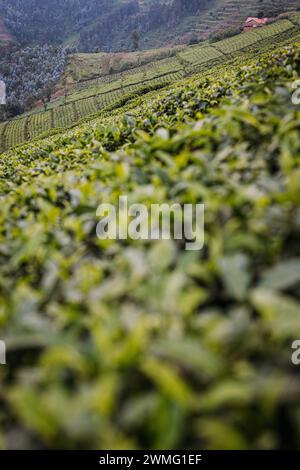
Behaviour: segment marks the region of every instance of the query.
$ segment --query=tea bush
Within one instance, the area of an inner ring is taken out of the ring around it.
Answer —
[[[216,67],[212,77],[189,78],[170,89],[150,93],[99,119],[68,132],[3,154],[0,169],[1,204],[0,209],[0,337],[6,341],[8,352],[7,365],[0,369],[0,423],[3,448],[12,448],[16,441],[24,448],[151,448],[286,449],[299,447],[300,429],[300,371],[291,362],[291,344],[300,330],[300,137],[300,111],[291,101],[292,82],[300,76],[300,50],[295,45],[230,67]],[[205,203],[205,249],[188,253],[180,241],[101,241],[96,236],[96,208],[103,202],[115,203],[125,193],[133,203]]]

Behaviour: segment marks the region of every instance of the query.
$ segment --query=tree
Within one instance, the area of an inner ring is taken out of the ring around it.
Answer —
[[[134,30],[132,34],[132,41],[133,47],[133,51],[137,51],[139,49],[140,33],[136,30]]]
[[[44,107],[45,112],[47,109],[47,105],[51,100],[51,96],[52,92],[51,85],[48,85],[45,90],[43,94],[42,99],[41,97]]]

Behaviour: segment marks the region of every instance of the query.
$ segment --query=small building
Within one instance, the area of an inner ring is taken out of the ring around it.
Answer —
[[[249,31],[256,28],[266,25],[269,19],[268,18],[264,18],[248,17],[244,25],[243,30],[244,31]]]

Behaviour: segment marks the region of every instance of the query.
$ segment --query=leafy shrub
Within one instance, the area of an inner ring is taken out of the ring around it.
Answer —
[[[214,42],[218,41],[237,35],[241,33],[241,29],[239,28],[227,28],[225,29],[216,31],[210,34],[209,38],[210,42]]]
[[[141,98],[117,113],[63,135],[7,153],[1,159],[0,254],[0,314],[1,336],[8,346],[8,365],[1,370],[1,424],[4,446],[11,447],[14,434],[20,436],[25,447],[70,448],[298,448],[300,433],[300,378],[290,359],[290,346],[300,328],[299,263],[300,210],[299,165],[299,112],[290,101],[291,81],[298,77],[300,62],[299,48],[287,48],[240,66],[219,68],[212,72],[214,78],[186,79],[171,91],[157,92],[146,100]],[[120,194],[129,194],[131,202],[204,202],[206,206],[205,249],[200,252],[185,252],[179,242],[99,241],[95,235],[96,209],[101,202],[115,203]]]

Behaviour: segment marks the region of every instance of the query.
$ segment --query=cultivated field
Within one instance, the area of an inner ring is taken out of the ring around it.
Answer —
[[[299,15],[295,14],[292,21],[288,19],[283,19],[258,30],[245,33],[214,43],[188,47],[179,50],[171,57],[153,61],[122,73],[114,73],[83,81],[80,73],[72,83],[66,84],[63,96],[57,97],[49,103],[47,111],[37,109],[7,123],[0,123],[0,149],[3,151],[9,148],[35,138],[67,128],[112,106],[117,106],[119,102],[127,101],[138,93],[142,94],[153,89],[157,89],[195,72],[208,70],[214,65],[222,63],[256,49],[257,53],[284,43],[300,34]],[[101,56],[97,55],[96,60],[92,54],[90,58],[85,57],[85,69],[88,63],[93,64]]]
[[[73,129],[4,153],[0,161],[0,329],[7,346],[8,363],[0,372],[0,447],[13,448],[18,437],[24,449],[179,449],[299,449],[300,377],[291,360],[291,344],[300,330],[299,191],[300,140],[299,109],[291,101],[292,82],[299,79],[300,50],[290,38],[290,46],[262,53],[250,50],[164,88],[138,97],[138,87],[131,100]],[[128,194],[132,203],[205,204],[205,245],[202,251],[185,252],[181,240],[101,240],[96,237],[97,207],[102,203],[115,205],[122,194]],[[64,127],[78,119],[79,106],[92,98],[87,98],[1,126],[6,146],[13,145],[22,134],[34,137],[51,125]]]

